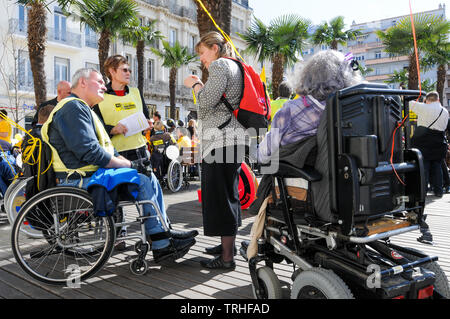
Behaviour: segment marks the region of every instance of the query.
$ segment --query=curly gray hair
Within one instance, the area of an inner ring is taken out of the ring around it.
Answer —
[[[297,94],[302,95],[311,95],[319,101],[323,101],[331,94],[338,90],[363,82],[363,77],[359,71],[354,71],[350,65],[350,61],[346,60],[343,54],[335,50],[326,50],[317,53],[307,61],[295,68],[294,75],[290,80]]]

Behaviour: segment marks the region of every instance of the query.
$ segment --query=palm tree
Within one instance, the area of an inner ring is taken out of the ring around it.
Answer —
[[[418,90],[418,74],[414,44],[413,34],[410,17],[405,17],[399,21],[396,25],[391,27],[384,31],[380,30],[375,33],[378,35],[385,47],[385,51],[394,55],[407,55],[409,60],[409,67],[408,88],[414,90]],[[439,23],[440,18],[430,15],[424,14],[416,15],[413,16],[415,30],[417,47],[419,58],[424,56],[428,49],[429,51],[430,40],[436,30],[434,30],[433,25]]]
[[[400,71],[396,70],[394,70],[393,75],[387,80],[383,82],[390,84],[394,84],[399,83],[399,86],[404,87],[402,88],[407,89],[408,77],[408,70],[405,68]]]
[[[158,41],[164,37],[159,30],[156,30],[156,26],[157,20],[150,20],[146,26],[141,26],[139,20],[135,19],[124,29],[120,33],[123,40],[132,44],[136,49],[136,55],[138,63],[138,88],[143,94],[144,76],[144,53],[145,45],[148,44],[154,43],[154,41]]]
[[[203,0],[202,2],[206,9],[211,15],[219,27],[228,35],[230,35],[231,29],[231,20],[232,0]],[[205,34],[211,31],[218,31],[212,20],[202,7],[199,1],[194,0],[197,6],[197,23],[199,31],[200,38]],[[202,80],[204,84],[208,78],[208,70],[201,64],[202,76]]]
[[[351,30],[343,31],[345,25],[343,16],[339,16],[332,19],[329,23],[327,22],[322,23],[315,31],[312,36],[312,42],[316,45],[320,44],[324,44],[328,45],[331,49],[336,50],[338,49],[338,44],[344,45],[350,40],[354,39],[361,34],[360,30]]]
[[[98,52],[100,68],[100,72],[106,80],[106,78],[104,67],[104,63],[109,54],[110,45],[111,39],[116,37],[123,28],[131,23],[137,17],[138,11],[138,4],[132,0],[80,0],[74,2],[74,6],[75,12],[79,18],[81,23],[90,27],[95,32],[99,33],[100,37],[98,43]]]
[[[425,50],[426,52],[425,56],[422,60],[422,65],[425,67],[437,66],[437,75],[436,90],[439,94],[441,102],[442,104],[444,100],[444,88],[446,76],[446,66],[450,60],[450,43],[448,40],[448,35],[450,27],[450,22],[441,18],[431,25],[429,27],[431,28],[430,32],[431,36],[428,39]]]
[[[19,0],[19,3],[29,8],[28,13],[27,38],[28,50],[33,78],[36,105],[39,105],[45,101],[47,93],[46,84],[46,77],[44,67],[44,61],[47,35],[46,19],[46,0]]]
[[[301,51],[304,46],[308,35],[307,31],[311,22],[293,14],[289,14],[278,17],[271,21],[269,26],[265,26],[263,22],[257,19],[241,37],[246,41],[248,47],[246,51],[257,57],[260,62],[270,58],[272,65],[272,94],[274,100],[278,97],[278,89],[279,85],[283,80],[284,70],[285,66],[290,66],[298,61],[297,56]]]
[[[151,47],[152,52],[159,57],[163,59],[163,66],[170,69],[169,80],[170,111],[170,118],[175,119],[176,101],[176,88],[177,72],[180,67],[196,60],[197,56],[189,53],[189,49],[186,47],[181,47],[178,41],[172,46],[166,41],[162,41],[163,45],[163,50],[159,50]]]

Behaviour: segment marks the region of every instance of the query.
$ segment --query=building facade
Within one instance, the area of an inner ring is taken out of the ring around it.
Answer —
[[[381,83],[391,78],[395,71],[400,71],[405,68],[409,68],[408,56],[400,56],[394,57],[384,51],[384,46],[376,34],[377,30],[385,30],[394,25],[399,21],[409,15],[395,17],[363,23],[352,23],[351,29],[355,30],[359,29],[363,33],[355,40],[350,41],[344,46],[338,45],[338,50],[345,54],[351,52],[359,64],[371,70],[365,75],[365,79],[370,82]],[[435,67],[425,72],[421,72],[421,80],[423,81],[428,79],[430,84],[437,82],[437,68]],[[303,52],[303,57],[306,61],[312,54],[321,50],[330,49],[325,45],[309,46]],[[423,14],[437,16],[445,18],[445,4],[441,4],[437,9],[418,13]],[[448,95],[444,99],[444,105],[449,106],[450,92],[448,88],[449,74],[447,71],[447,87],[443,93]],[[398,88],[400,84],[388,84],[393,88]]]
[[[25,116],[31,117],[34,113],[34,95],[32,73],[27,48],[27,8],[13,1],[0,0],[0,8],[4,14],[0,18],[0,60],[1,64],[0,108],[7,109],[11,119],[18,120],[20,125],[24,126]],[[98,55],[98,34],[71,17],[66,17],[54,1],[49,6],[46,23],[48,31],[45,61],[45,69],[47,80],[47,98],[50,99],[56,96],[56,84],[62,80],[69,81],[76,70],[83,67],[99,68]],[[157,20],[156,27],[170,44],[177,42],[193,51],[199,39],[197,24],[197,8],[194,0],[137,0],[139,7],[139,18],[144,24],[149,20]],[[145,49],[144,95],[145,101],[151,112],[158,111],[165,120],[168,116],[169,100],[169,69],[162,66],[163,61],[154,55],[148,45]],[[196,111],[191,91],[183,86],[183,79],[190,74],[200,74],[200,62],[196,61],[179,69],[177,77],[176,99],[177,119],[185,120],[190,111]],[[245,43],[235,33],[247,30],[251,21],[252,10],[248,5],[248,0],[233,0],[232,9],[232,40],[239,52],[245,48]],[[131,86],[137,86],[137,61],[135,48],[117,38],[111,45],[110,54],[120,54],[126,56],[133,71]],[[160,40],[154,47],[163,48]]]

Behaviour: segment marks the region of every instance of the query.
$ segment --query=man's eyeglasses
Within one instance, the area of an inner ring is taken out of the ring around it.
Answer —
[[[126,73],[129,72],[131,75],[132,70],[129,68],[118,68],[121,70]]]

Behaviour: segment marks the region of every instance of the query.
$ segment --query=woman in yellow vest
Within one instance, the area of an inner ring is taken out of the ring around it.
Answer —
[[[142,112],[147,119],[151,130],[152,124],[149,119],[149,112],[141,92],[136,88],[132,88],[128,86],[131,75],[131,71],[126,58],[120,55],[115,55],[107,58],[104,65],[105,72],[110,81],[106,86],[107,90],[104,95],[104,100],[93,108],[96,113],[104,123],[106,131],[110,136],[113,144],[119,154],[132,161],[141,158],[147,158],[146,151],[146,146],[147,140],[143,134],[139,133],[126,137],[127,128],[118,122],[127,117],[138,112]]]

